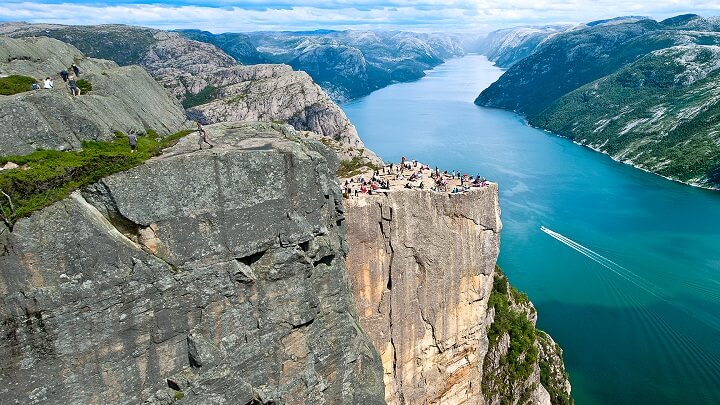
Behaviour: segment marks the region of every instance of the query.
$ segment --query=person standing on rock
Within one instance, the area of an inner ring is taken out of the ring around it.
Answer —
[[[199,121],[196,121],[197,129],[199,137],[198,142],[201,150],[204,143],[208,144],[212,149],[214,146],[209,140],[207,133]]]
[[[81,92],[77,84],[75,75],[70,75],[69,78],[68,82],[68,86],[73,96],[78,96],[82,93]]]
[[[50,77],[46,77],[46,78],[44,81],[44,89],[53,89],[53,86],[54,84]]]
[[[130,133],[128,136],[128,139],[131,150],[131,153],[134,153],[136,151],[137,145],[137,137],[134,133]]]
[[[73,63],[71,67],[76,77],[80,75],[80,70],[78,66],[74,63]]]

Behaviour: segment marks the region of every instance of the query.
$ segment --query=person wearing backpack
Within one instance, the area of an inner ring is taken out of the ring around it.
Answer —
[[[130,133],[128,136],[129,144],[131,149],[131,153],[134,153],[137,147],[137,137],[134,133]]]
[[[80,70],[78,66],[74,63],[73,63],[71,67],[76,77],[80,75]]]
[[[63,81],[63,82],[67,82],[69,77],[67,70],[63,70],[59,72],[59,74],[61,77]]]

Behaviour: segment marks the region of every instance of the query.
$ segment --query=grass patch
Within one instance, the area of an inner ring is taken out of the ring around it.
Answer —
[[[0,78],[0,95],[12,95],[32,90],[32,84],[37,82],[36,80],[30,77],[18,75],[11,75],[11,76]]]
[[[76,83],[82,94],[86,94],[92,90],[92,83],[85,79],[78,79]]]
[[[372,170],[380,170],[381,167],[372,163],[366,161],[363,157],[359,156],[355,156],[350,160],[344,160],[340,162],[340,165],[336,173],[337,176],[341,178],[346,178],[351,177],[360,173],[363,168],[368,168]],[[322,138],[321,142],[325,143]]]
[[[204,104],[214,100],[217,93],[217,88],[211,85],[208,85],[196,94],[186,93],[181,105],[186,109]]]
[[[10,208],[7,199],[0,199],[0,215],[10,228],[19,218],[28,216],[32,213],[66,197],[73,191],[94,183],[109,175],[130,169],[161,153],[162,149],[174,145],[181,138],[193,131],[186,130],[161,138],[156,138],[157,134],[150,130],[146,136],[138,137],[136,153],[131,153],[127,138],[123,133],[116,133],[116,139],[110,142],[98,141],[83,141],[83,150],[75,151],[39,150],[29,155],[19,156],[0,157],[0,165],[10,161],[20,165],[20,168],[0,172],[0,190],[8,195],[12,201],[15,210]]]

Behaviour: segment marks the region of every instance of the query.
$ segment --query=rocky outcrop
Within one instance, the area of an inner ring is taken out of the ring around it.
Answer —
[[[481,397],[482,363],[487,350],[486,319],[488,300],[492,286],[493,271],[499,250],[499,235],[501,228],[496,184],[457,195],[416,190],[392,191],[386,195],[368,196],[346,200],[350,249],[348,264],[361,322],[381,355],[385,372],[386,399],[389,404],[411,404],[430,403],[445,404],[480,403]]]
[[[126,172],[117,174],[17,222],[11,231],[0,228],[0,358],[0,386],[4,403],[168,404],[173,403],[329,403],[383,403],[382,364],[368,337],[359,326],[345,267],[345,221],[340,192],[335,177],[336,157],[318,142],[296,136],[290,127],[258,122],[207,126],[216,148],[198,151],[194,137],[185,138],[162,155]]]
[[[257,65],[253,66],[240,66],[221,72],[208,79],[209,84],[217,88],[217,100],[188,109],[188,117],[206,123],[212,123],[230,120],[256,120],[266,121],[277,120],[287,122],[296,128],[314,132],[355,148],[364,148],[358,136],[357,132],[344,113],[322,90],[306,73],[293,71],[291,67],[286,65]]]
[[[343,143],[350,148],[365,149],[355,129],[343,112],[321,88],[305,73],[295,72],[288,65],[270,65],[242,66],[230,56],[214,45],[188,39],[177,33],[148,28],[119,25],[71,26],[49,24],[0,23],[0,35],[19,37],[35,35],[51,36],[69,42],[90,55],[119,61],[123,64],[139,64],[187,108],[195,107],[190,112],[191,116],[207,123],[241,120],[280,121],[289,123],[299,130],[311,131]],[[367,160],[380,162],[374,154],[366,152]]]
[[[18,39],[0,37],[0,74],[31,76],[41,82],[47,75],[54,79],[55,88],[50,90],[29,91],[10,96],[0,96],[0,155],[27,154],[39,148],[68,150],[81,148],[83,140],[112,140],[115,131],[143,133],[151,129],[162,135],[177,132],[188,125],[184,112],[178,101],[174,99],[142,69],[136,66],[118,67],[114,62],[86,57],[77,49],[71,45],[47,37]],[[92,91],[79,97],[72,97],[57,73],[67,68],[73,63],[77,63],[81,69],[81,78],[91,82]]]
[[[519,293],[509,282],[500,269],[496,268],[494,275],[493,285],[486,322],[489,326],[488,332],[489,346],[483,365],[482,393],[486,403],[494,405],[505,404],[538,404],[571,405],[573,401],[570,395],[571,387],[564,367],[561,348],[544,332],[536,329],[537,313],[533,305],[524,294]]]
[[[497,298],[494,288],[496,282],[507,283],[502,275],[495,276],[501,226],[496,184],[459,194],[450,194],[416,190],[394,190],[374,195],[364,195],[346,200],[349,246],[348,265],[361,323],[370,336],[382,359],[384,371],[385,397],[388,404],[443,404],[514,403],[548,404],[563,383],[569,400],[569,387],[560,355],[550,337],[534,329],[534,321],[527,320],[530,310],[518,305],[496,316]],[[533,346],[537,343],[547,361],[538,360],[538,352],[527,367],[531,372],[526,375],[506,373],[499,379],[492,373],[504,371],[510,344],[514,349],[525,337],[504,331],[507,317],[524,319],[531,335],[541,337],[530,341]],[[497,392],[510,392],[518,396],[500,396]],[[528,388],[515,391],[516,386]]]

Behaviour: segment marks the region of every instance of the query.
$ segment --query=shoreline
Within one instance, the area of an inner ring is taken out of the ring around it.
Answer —
[[[498,107],[493,107],[474,104],[479,107],[493,109],[509,112],[517,115],[526,126],[542,131],[550,135],[567,140],[577,145],[591,150],[597,153],[603,154],[615,162],[625,165],[662,178],[669,181],[691,187],[709,191],[720,192],[720,187],[714,187],[685,181],[667,176],[654,172],[631,161],[618,159],[614,157],[606,151],[591,146],[574,140],[566,136],[555,133],[547,129],[530,124],[527,118],[522,114],[515,110],[510,110]]]

